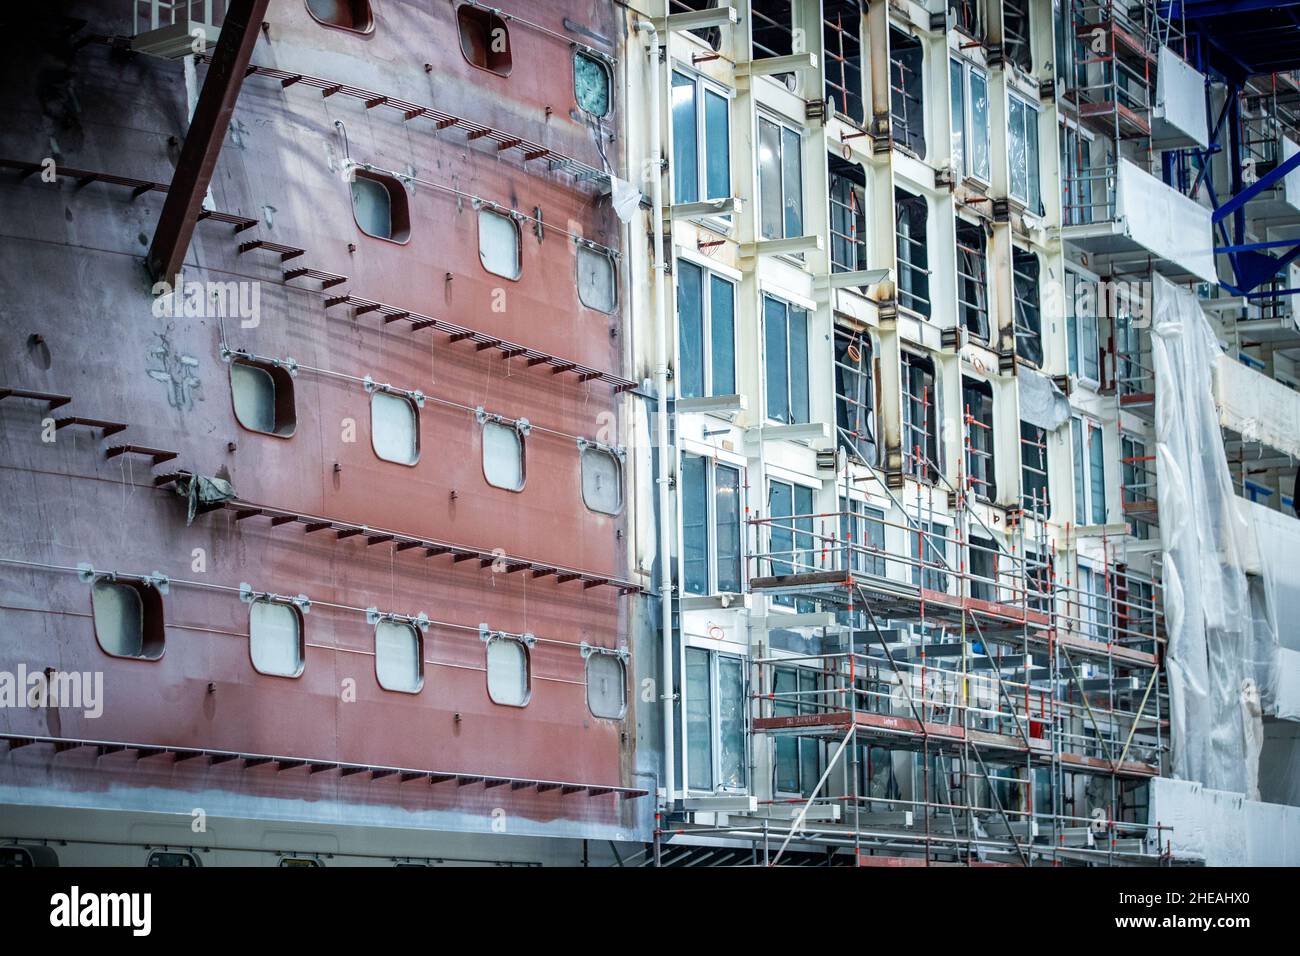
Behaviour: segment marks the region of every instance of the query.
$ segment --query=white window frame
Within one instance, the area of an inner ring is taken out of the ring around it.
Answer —
[[[806,181],[807,175],[804,162],[803,151],[805,145],[803,128],[767,110],[758,110],[754,135],[761,140],[759,131],[763,121],[769,122],[778,128],[781,153],[777,160],[781,192],[780,200],[781,216],[781,232],[772,239],[797,238],[786,234],[785,212],[787,200],[785,185],[785,166],[786,132],[794,133],[798,137],[799,181],[799,212],[801,223],[800,235],[808,233],[807,214],[808,210]],[[754,169],[758,187],[757,200],[757,238],[762,239],[763,223],[762,167],[756,151]],[[802,259],[802,254],[787,257],[796,261]],[[762,147],[756,142],[756,150]]]
[[[682,64],[674,62],[671,72],[694,85],[693,99],[695,119],[696,171],[696,194],[699,202],[729,198],[735,192],[731,164],[731,108],[734,97],[734,91],[710,80]],[[727,194],[722,196],[709,196],[706,159],[713,146],[708,137],[705,104],[707,92],[720,96],[727,106],[727,127],[725,144],[727,163]],[[729,226],[731,219],[730,215],[716,215],[702,218],[712,219]],[[676,176],[675,171],[672,180],[674,202],[679,203],[686,201],[676,195]],[[670,102],[669,109],[670,115],[669,128],[673,127]],[[669,87],[671,97],[672,79],[670,75]],[[675,142],[672,154],[676,153]]]
[[[738,369],[736,316],[739,285],[737,279],[691,258],[678,256],[679,270],[682,263],[701,270],[701,328],[703,371],[703,397],[713,397],[717,395],[714,385],[713,312],[712,284],[714,277],[732,287],[732,307],[731,378],[738,391]],[[676,318],[678,326],[675,347],[677,355],[676,368],[681,369],[681,326],[680,297],[675,295]],[[677,397],[681,397],[679,386]]]
[[[965,58],[949,54],[949,71],[956,64],[962,71],[961,89],[962,97],[960,122],[962,142],[962,158],[961,169],[954,167],[953,172],[958,177],[973,181],[987,187],[991,184],[991,161],[992,157],[991,126],[986,120],[984,134],[984,153],[989,169],[982,174],[974,170],[972,161],[974,129],[972,109],[971,75],[976,74],[984,81],[986,112],[990,94],[988,72]],[[952,111],[956,105],[951,100],[951,72],[949,78],[949,106]],[[953,123],[957,118],[954,114],[950,119],[950,134]]]
[[[479,419],[482,450],[481,458],[482,472],[486,483],[491,487],[514,493],[523,493],[527,482],[527,436],[531,428],[528,422],[523,419],[514,421],[485,413],[479,413]],[[520,480],[517,487],[499,484],[493,481],[489,475],[487,465],[487,435],[490,425],[514,430],[519,446],[519,466]]]
[[[1038,182],[1038,201],[1042,203],[1042,192],[1043,188],[1041,162],[1042,158],[1042,139],[1038,129],[1040,114],[1039,107],[1024,97],[1012,92],[1008,92],[1007,125],[1008,197],[1023,206],[1031,215],[1038,215],[1038,208],[1030,206],[1031,196],[1018,196],[1013,192],[1014,172],[1012,168],[1011,141],[1012,143],[1011,128],[1012,102],[1017,102],[1025,109],[1026,157],[1026,166],[1025,173],[1027,189],[1032,189],[1032,184],[1036,178]],[[1034,155],[1030,157],[1028,146],[1028,132],[1032,121],[1034,132]]]
[[[705,529],[706,595],[725,593],[742,593],[746,590],[744,517],[745,513],[745,470],[743,466],[720,460],[711,456],[683,449],[682,462],[688,457],[702,460],[704,464],[705,504]],[[719,572],[717,496],[718,492],[717,473],[718,468],[726,468],[736,473],[737,485],[737,524],[736,531],[739,592],[720,592],[719,587]],[[678,556],[680,589],[682,594],[700,595],[686,589],[686,562],[684,528],[678,539],[682,542]],[[684,513],[684,507],[679,499],[679,523]],[[684,476],[680,483],[682,495],[686,490]]]
[[[1109,508],[1105,496],[1105,449],[1104,430],[1101,424],[1091,417],[1076,414],[1071,416],[1071,465],[1072,483],[1075,500],[1074,517],[1076,524],[1084,526],[1103,524],[1107,521]],[[1101,442],[1103,471],[1102,482],[1102,504],[1103,512],[1100,521],[1096,520],[1092,475],[1091,442],[1094,436]]]
[[[732,787],[722,786],[719,782],[722,776],[722,745],[720,711],[719,660],[725,658],[738,664],[741,684],[740,692],[742,701],[747,702],[748,672],[749,659],[742,653],[725,651],[689,643],[681,652],[684,666],[688,650],[706,654],[709,662],[709,722],[711,764],[709,774],[712,789],[703,789],[691,786],[689,735],[690,731],[684,705],[682,711],[682,789],[687,792],[704,793],[746,793],[749,789],[749,769],[747,765],[744,741],[747,735],[750,715],[748,705],[742,702],[742,731],[739,756],[742,779],[739,786]],[[682,685],[684,695],[688,688],[683,668]]]
[[[1101,326],[1100,311],[1096,293],[1091,296],[1090,318],[1079,315],[1077,290],[1079,283],[1090,283],[1096,288],[1097,280],[1091,275],[1066,268],[1065,292],[1066,328],[1068,343],[1067,361],[1075,365],[1074,375],[1078,382],[1095,390],[1101,387],[1102,358],[1100,353],[1101,337]],[[1085,322],[1090,322],[1094,337],[1092,345],[1095,356],[1096,376],[1085,373]]]
[[[419,694],[423,689],[425,684],[424,661],[424,644],[421,626],[413,621],[390,617],[381,617],[375,624],[373,635],[375,650],[375,670],[376,682],[381,689],[392,693]],[[380,645],[379,641],[380,629],[386,626],[406,629],[415,640],[416,652],[417,679],[415,688],[393,687],[386,685],[380,675]]]

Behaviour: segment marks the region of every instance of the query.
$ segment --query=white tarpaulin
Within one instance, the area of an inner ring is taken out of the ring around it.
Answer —
[[[1160,258],[1167,259],[1203,280],[1217,283],[1217,272],[1213,250],[1212,212],[1127,160],[1120,160],[1118,174],[1117,197],[1126,232],[1134,241]]]
[[[1068,420],[1070,413],[1069,400],[1051,378],[1023,367],[1017,371],[1019,418],[1051,432]]]
[[[1210,377],[1220,348],[1195,296],[1157,276],[1151,342],[1156,383],[1157,487],[1164,560],[1164,601],[1168,639],[1167,667],[1171,706],[1171,769],[1175,777],[1257,799],[1257,768],[1262,737],[1259,680],[1269,683],[1268,646],[1272,633],[1256,636],[1246,575],[1249,529],[1238,508],[1223,447]]]

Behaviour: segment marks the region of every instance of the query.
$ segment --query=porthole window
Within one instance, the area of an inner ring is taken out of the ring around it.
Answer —
[[[191,852],[154,851],[149,854],[147,862],[147,867],[165,867],[195,868],[201,865],[198,858]]]
[[[379,685],[385,690],[417,694],[423,687],[423,659],[422,636],[418,628],[413,624],[401,621],[382,620],[376,625],[375,636],[376,674]]]
[[[479,211],[479,234],[480,256],[483,267],[489,272],[512,280],[518,279],[521,273],[520,232],[518,225],[512,217],[487,209]]]
[[[373,28],[373,18],[369,0],[305,0],[308,10],[312,17],[322,24],[360,33],[370,33]]]
[[[157,660],[162,656],[164,648],[163,608],[161,594],[155,587],[140,581],[128,582],[98,578],[92,585],[92,613],[96,640],[105,653],[118,657],[146,660]]]
[[[508,76],[512,69],[512,60],[509,35],[505,21],[496,12],[465,4],[458,8],[457,17],[461,49],[466,60],[472,65],[502,76]]]
[[[605,514],[618,514],[622,509],[621,463],[617,455],[610,451],[599,447],[587,446],[582,449],[580,457],[582,478],[582,492],[584,503],[588,509]]]
[[[594,717],[621,719],[626,712],[626,674],[624,662],[620,657],[612,654],[595,653],[587,658],[586,675],[588,707]]]
[[[576,101],[580,108],[596,117],[604,117],[610,112],[611,73],[607,65],[598,57],[583,51],[574,51],[574,68]]]
[[[608,313],[614,311],[617,301],[615,264],[612,255],[579,245],[577,254],[578,290],[580,301],[587,307]]]
[[[304,650],[302,616],[297,607],[286,602],[258,599],[252,603],[250,610],[250,654],[254,668],[260,673],[271,676],[298,677],[302,672],[304,664]]]
[[[376,390],[371,396],[371,433],[373,450],[378,457],[384,460],[407,465],[415,465],[419,458],[419,417],[417,407],[408,397]]]
[[[401,182],[392,177],[382,175],[363,170],[356,170],[351,187],[354,218],[360,230],[368,236],[404,244],[409,240],[410,232],[409,209],[406,190]]]
[[[518,429],[512,424],[489,421],[484,424],[483,435],[483,469],[486,481],[492,486],[512,491],[519,491],[523,489],[526,477],[524,454],[524,440]]]
[[[237,421],[246,429],[287,438],[293,434],[296,428],[293,380],[287,370],[267,363],[244,359],[234,359],[231,364],[231,386],[234,409]]]
[[[497,704],[521,707],[527,704],[530,694],[530,664],[528,650],[524,644],[512,639],[494,639],[487,643],[487,680],[490,699]]]

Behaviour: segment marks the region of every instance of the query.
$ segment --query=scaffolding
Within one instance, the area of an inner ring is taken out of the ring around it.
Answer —
[[[1163,621],[1156,578],[1131,572],[1110,545],[1106,562],[1083,582],[1078,557],[1060,578],[1046,526],[1029,511],[1011,509],[1004,542],[972,506],[979,490],[965,475],[950,484],[918,440],[913,452],[933,478],[898,494],[869,462],[866,476],[890,501],[889,517],[869,518],[851,506],[852,470],[843,467],[840,511],[751,518],[746,576],[751,590],[804,614],[831,613],[836,625],[819,625],[798,650],[765,639],[751,657],[749,749],[767,747],[770,757],[769,798],[709,822],[675,821],[659,831],[660,842],[684,835],[751,842],[754,863],[806,862],[810,850],[852,865],[1027,865],[1168,863],[1168,827],[1146,817],[1146,782],[1162,772],[1167,703],[1159,684]],[[924,387],[918,401],[924,430],[930,403]]]

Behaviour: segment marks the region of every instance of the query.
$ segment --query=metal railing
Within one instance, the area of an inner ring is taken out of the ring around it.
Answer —
[[[228,0],[135,0],[133,7],[133,35],[138,36],[144,33],[175,25],[197,24],[215,28],[220,26],[227,10]]]

